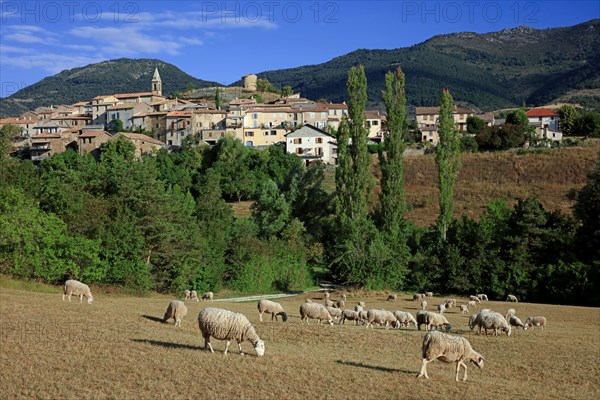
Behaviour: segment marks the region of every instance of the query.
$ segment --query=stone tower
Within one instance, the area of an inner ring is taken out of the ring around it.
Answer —
[[[157,68],[155,68],[155,69],[152,80],[152,94],[158,96],[162,96],[162,81]]]

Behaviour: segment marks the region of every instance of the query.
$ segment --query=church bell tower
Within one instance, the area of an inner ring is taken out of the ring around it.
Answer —
[[[155,68],[155,69],[152,80],[152,94],[156,96],[162,96],[162,81],[157,68]]]

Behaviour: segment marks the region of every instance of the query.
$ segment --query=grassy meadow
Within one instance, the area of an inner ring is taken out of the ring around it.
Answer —
[[[312,322],[307,326],[300,323],[298,307],[307,298],[322,302],[321,293],[309,293],[277,300],[289,314],[287,323],[271,321],[270,315],[260,323],[255,301],[235,302],[217,297],[215,302],[187,303],[188,313],[179,329],[161,321],[171,297],[155,295],[144,298],[105,294],[92,288],[95,298],[93,305],[63,302],[59,286],[54,292],[8,285],[4,281],[0,290],[0,398],[79,399],[113,398],[288,399],[386,399],[461,398],[596,399],[600,397],[600,309],[523,303],[485,302],[483,306],[503,313],[512,305],[523,322],[530,315],[545,315],[549,321],[546,331],[517,330],[510,336],[476,335],[467,329],[468,315],[461,315],[455,307],[446,313],[455,333],[462,333],[486,359],[483,371],[468,363],[468,382],[454,382],[454,365],[436,361],[428,365],[429,380],[415,378],[421,367],[421,343],[425,331],[376,328],[368,330],[351,322],[331,327]],[[240,356],[234,341],[227,356],[222,355],[226,342],[212,339],[214,354],[202,350],[203,342],[197,324],[198,311],[209,305],[245,313],[266,343],[266,356],[258,358],[249,342],[241,344],[247,355]],[[405,310],[415,314],[418,306],[409,296],[400,294],[395,302],[386,302],[386,293],[348,292],[347,306],[352,307],[361,299],[368,307]],[[446,298],[439,296],[428,302],[431,309]],[[466,298],[457,298],[460,305]]]

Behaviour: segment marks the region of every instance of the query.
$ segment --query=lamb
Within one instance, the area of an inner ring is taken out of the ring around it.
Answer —
[[[536,327],[540,327],[540,329],[545,330],[546,322],[546,318],[542,316],[537,316],[533,317],[528,317],[525,322],[524,327],[524,329],[527,329],[530,325],[533,331],[535,328]]]
[[[510,293],[507,297],[506,301],[509,302],[518,302],[518,300],[516,296],[511,294]]]
[[[468,307],[476,308],[477,306],[477,302],[476,302],[472,300],[470,300],[467,304]]]
[[[488,329],[494,329],[494,335],[498,335],[498,332],[505,332],[509,337],[511,333],[511,328],[507,321],[500,313],[492,311],[487,312],[481,312],[476,315],[475,319],[471,322],[470,327],[472,331],[476,325],[479,327],[479,335],[481,332],[482,327],[487,334]]]
[[[459,381],[459,374],[461,365],[464,369],[464,375],[461,381],[466,381],[467,377],[467,367],[464,361],[469,360],[479,367],[479,369],[483,369],[484,357],[473,349],[469,341],[465,337],[449,335],[439,332],[428,332],[423,339],[422,352],[423,358],[421,370],[417,378],[422,377],[429,379],[426,368],[426,365],[436,359],[446,363],[456,363],[456,381]]]
[[[183,317],[187,315],[188,310],[183,301],[177,300],[172,300],[169,304],[163,318],[164,324],[171,318],[173,318],[175,327],[181,326],[181,322]]]
[[[414,294],[413,297],[413,301],[417,301],[423,299],[423,294]]]
[[[397,299],[397,295],[395,294],[389,294],[387,298],[387,301],[395,301]]]
[[[437,306],[438,313],[443,314],[446,309],[446,305],[447,304],[443,303]]]
[[[445,303],[447,309],[451,309],[453,307],[457,304],[456,299],[452,298],[453,299],[447,299],[444,301],[444,305]]]
[[[515,327],[516,328],[520,327],[524,329],[526,329],[525,326],[521,320],[517,317],[513,315],[514,316],[511,316],[509,321],[510,325]]]
[[[343,310],[342,315],[339,322],[345,324],[345,320],[355,321],[354,322],[355,326],[359,320],[360,322],[360,313],[356,311],[348,310]]]
[[[388,329],[390,325],[397,323],[397,320],[393,313],[389,311],[376,309],[369,309],[367,312],[367,321],[366,328],[370,327],[373,328],[373,324],[377,323],[383,325]]]
[[[336,307],[342,309],[340,308],[345,308],[345,300],[341,299],[336,302]]]
[[[363,308],[367,307],[366,306],[364,302],[363,301],[359,301],[361,302],[358,302],[358,306],[362,307]]]
[[[433,292],[429,291],[427,292],[425,292],[425,297],[428,298],[433,298]]]
[[[191,295],[191,291],[186,289],[184,292],[184,298],[185,300],[189,300]]]
[[[208,300],[213,301],[214,293],[209,291],[202,294],[202,301]]]
[[[196,291],[194,290],[192,290],[190,294],[190,298],[193,302],[195,300],[197,303],[199,300],[198,295]]]
[[[417,322],[410,312],[394,311],[393,314],[396,318],[401,326],[403,326],[408,327],[410,323],[413,323],[417,328]]]
[[[65,295],[69,296],[68,297],[68,301],[71,302],[71,295],[79,296],[80,302],[81,304],[84,295],[87,299],[87,303],[91,305],[93,301],[93,297],[90,290],[89,286],[79,281],[75,280],[68,280],[65,282],[64,289],[62,299],[65,300]]]
[[[342,310],[341,308],[331,307],[326,307],[333,319],[338,319],[342,317]]]
[[[485,294],[477,294],[477,297],[482,301],[488,301],[488,296]]]
[[[287,321],[288,317],[280,303],[264,299],[260,299],[257,305],[259,314],[259,318],[261,322],[263,321],[262,317],[263,313],[271,314],[272,316],[271,320],[275,319],[277,322],[277,316],[281,315],[283,323]]]
[[[461,304],[460,306],[460,310],[462,314],[468,314],[469,312],[469,304]]]
[[[426,310],[428,304],[427,301],[423,300],[420,305],[421,305],[421,310]]]
[[[245,315],[228,310],[217,308],[209,307],[201,310],[198,316],[199,329],[205,341],[205,350],[209,350],[214,353],[210,340],[211,336],[219,340],[227,340],[224,355],[227,355],[228,350],[231,340],[236,340],[237,342],[240,354],[244,355],[241,347],[241,343],[246,340],[250,341],[259,357],[264,355],[265,349],[264,341],[260,339],[254,327],[248,320]]]
[[[478,296],[474,295],[470,295],[469,298],[470,301],[473,301],[477,303],[481,301]]]
[[[506,313],[505,315],[505,319],[507,320],[511,320],[509,319],[516,314],[516,312],[514,308],[509,308]]]
[[[309,318],[318,320],[319,324],[321,324],[323,320],[326,320],[330,326],[333,326],[333,320],[329,312],[326,307],[321,304],[315,303],[303,303],[300,307],[301,322],[306,321],[307,326]]]

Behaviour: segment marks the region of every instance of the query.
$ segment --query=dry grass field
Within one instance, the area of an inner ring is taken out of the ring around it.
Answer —
[[[461,332],[486,359],[483,371],[469,363],[467,382],[454,382],[454,366],[437,361],[428,365],[430,380],[415,378],[420,369],[423,331],[375,328],[369,329],[349,323],[332,327],[317,324],[301,325],[298,308],[307,296],[321,302],[321,293],[304,294],[279,300],[290,316],[288,322],[259,321],[255,302],[236,302],[219,299],[213,303],[187,303],[189,310],[180,329],[160,321],[171,297],[157,296],[143,298],[95,293],[94,305],[61,302],[61,290],[31,291],[4,286],[0,290],[0,398],[77,399],[140,399],[153,398],[246,399],[421,399],[429,398],[470,399],[495,398],[562,399],[600,399],[600,309],[521,303],[513,304],[522,320],[531,315],[545,315],[548,320],[547,331],[519,330],[509,337],[481,336],[468,332],[467,325],[468,316],[461,315],[454,309],[446,314],[455,331]],[[265,357],[257,357],[248,341],[241,345],[248,355],[240,356],[234,343],[227,357],[223,355],[225,342],[212,339],[214,355],[202,350],[203,343],[197,324],[198,310],[210,305],[241,312],[248,316],[266,343]],[[415,313],[418,305],[402,294],[396,302],[387,302],[385,293],[349,293],[347,304],[352,307],[359,300],[365,301],[368,308],[401,309]],[[509,303],[489,301],[484,306],[504,313]],[[437,297],[429,302],[431,308],[444,299]]]

